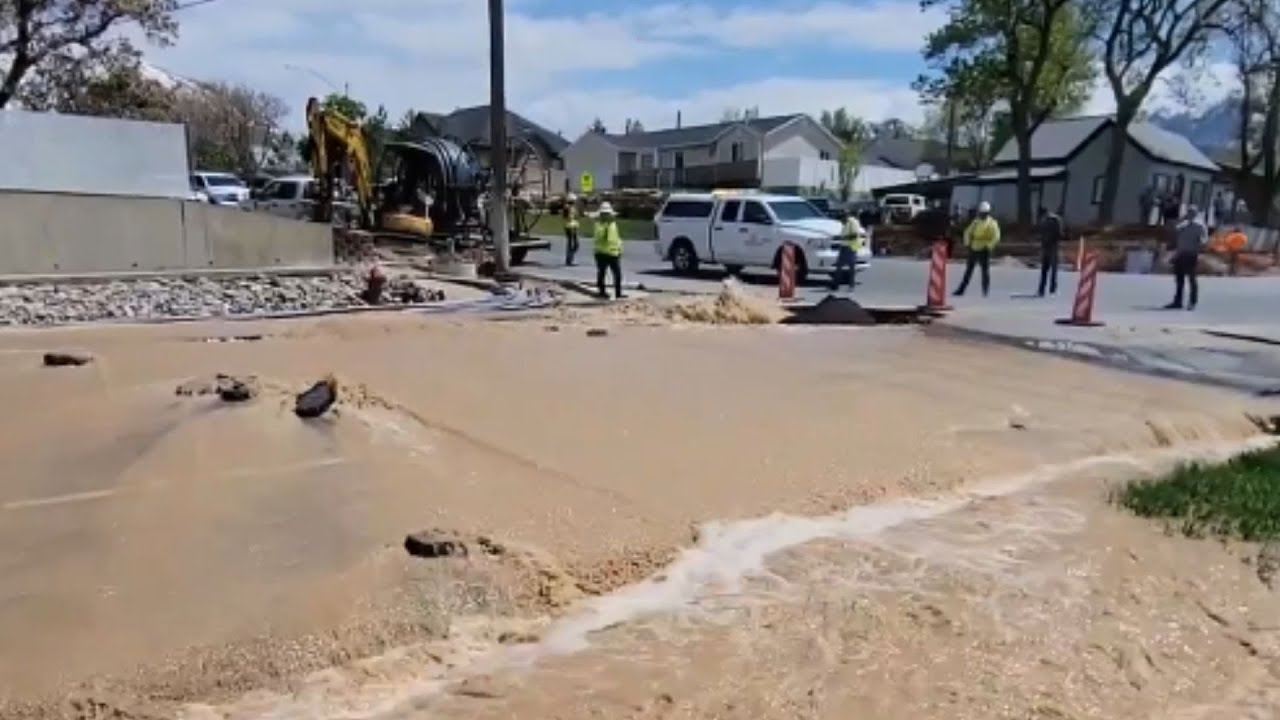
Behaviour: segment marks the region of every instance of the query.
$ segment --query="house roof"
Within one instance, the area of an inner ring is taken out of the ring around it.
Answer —
[[[868,165],[878,165],[913,171],[925,162],[935,166],[944,173],[950,170],[946,166],[946,144],[935,140],[925,140],[906,137],[885,136],[874,139],[861,152],[861,163]],[[956,147],[952,151],[954,165],[958,168],[972,167],[971,154],[966,148]]]
[[[1044,122],[1032,136],[1032,162],[1038,162],[1066,160],[1104,129],[1114,124],[1113,116],[1087,116]],[[1215,171],[1219,168],[1185,137],[1146,122],[1133,122],[1129,128],[1130,139],[1141,149],[1158,160],[1174,164]],[[1012,139],[1006,142],[994,159],[997,164],[1017,161],[1016,145]]]
[[[605,137],[615,146],[621,148],[648,149],[648,148],[693,146],[709,144],[733,126],[744,123],[761,134],[766,134],[802,116],[802,113],[749,119],[745,121],[733,121],[627,134],[606,134]]]
[[[975,174],[968,176],[967,181],[976,184],[993,184],[1017,181],[1017,168],[1004,168]],[[1043,180],[1057,178],[1066,172],[1066,166],[1062,165],[1035,166],[1030,169],[1030,177],[1034,180]]]
[[[445,115],[430,113],[422,113],[440,134],[452,136],[463,142],[483,147],[488,147],[491,135],[490,113],[489,106],[484,105],[459,109]],[[526,137],[542,145],[554,155],[558,155],[570,144],[564,138],[514,112],[507,111],[507,133],[509,137]]]

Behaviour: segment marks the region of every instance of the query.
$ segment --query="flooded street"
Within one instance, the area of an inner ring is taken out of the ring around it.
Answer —
[[[0,439],[10,467],[0,487],[0,715],[19,718],[102,717],[216,719],[578,717],[1265,718],[1275,703],[1280,597],[1257,580],[1247,547],[1178,539],[1107,504],[1111,484],[1193,457],[1228,454],[1262,442],[1241,396],[1090,367],[1017,350],[926,336],[911,328],[832,329],[634,324],[605,316],[567,316],[511,323],[401,316],[237,324],[241,342],[204,342],[231,329],[214,324],[10,333],[0,350],[0,401],[29,410]],[[330,373],[340,384],[336,409],[311,422],[293,416],[293,395]],[[260,395],[242,404],[182,391],[219,372],[255,377]],[[404,553],[405,535],[418,533],[461,546],[466,554],[425,560]],[[96,358],[83,368],[39,368],[41,350],[83,348]]]

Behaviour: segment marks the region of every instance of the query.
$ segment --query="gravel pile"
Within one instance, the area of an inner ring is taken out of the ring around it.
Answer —
[[[171,278],[90,283],[16,285],[0,288],[0,325],[41,325],[101,320],[185,317],[207,317],[349,308],[366,304],[360,297],[365,281],[353,274],[336,274],[327,276],[298,277],[268,276],[229,278]]]

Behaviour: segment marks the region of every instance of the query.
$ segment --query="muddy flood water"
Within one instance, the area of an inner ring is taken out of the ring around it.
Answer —
[[[1225,392],[1118,373],[1017,350],[928,337],[915,329],[651,326],[581,313],[520,322],[404,317],[23,332],[0,335],[0,401],[15,409],[0,438],[0,717],[292,719],[317,718],[1197,718],[1215,720],[1280,717],[1280,594],[1258,578],[1254,546],[1184,539],[1112,506],[1107,495],[1118,483],[1194,458],[1222,457],[1271,442],[1244,417],[1254,402]],[[293,395],[325,375],[339,382],[339,403],[322,419],[295,418]],[[197,391],[215,372],[253,378],[257,397],[234,404]],[[416,532],[456,549],[448,558],[410,558],[401,543]],[[88,350],[95,360],[84,367],[41,368],[40,353],[52,349]]]

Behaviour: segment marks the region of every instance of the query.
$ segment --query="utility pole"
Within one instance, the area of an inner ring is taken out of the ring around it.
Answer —
[[[507,188],[507,143],[505,89],[504,15],[503,0],[489,0],[490,52],[490,164],[492,173],[490,187],[490,225],[495,247],[495,274],[499,279],[509,272],[510,246]]]

